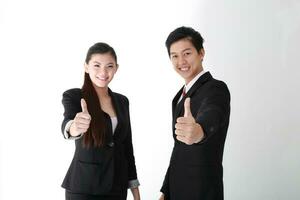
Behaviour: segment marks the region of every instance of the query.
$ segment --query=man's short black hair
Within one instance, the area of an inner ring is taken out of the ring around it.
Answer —
[[[169,57],[170,55],[170,47],[173,43],[182,39],[187,39],[191,41],[191,42],[198,52],[203,48],[203,44],[204,40],[199,32],[195,31],[193,28],[189,27],[182,26],[182,27],[177,28],[169,34],[169,35],[165,43],[166,46],[168,51]]]

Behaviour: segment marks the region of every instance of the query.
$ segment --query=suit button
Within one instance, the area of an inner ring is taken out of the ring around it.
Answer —
[[[110,142],[108,145],[108,146],[113,147],[114,146],[114,142]]]

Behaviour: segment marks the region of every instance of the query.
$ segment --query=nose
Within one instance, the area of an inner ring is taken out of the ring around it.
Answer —
[[[108,72],[108,70],[104,67],[100,67],[97,73],[98,76],[106,76]]]
[[[178,59],[178,64],[181,65],[186,64],[186,61],[184,57],[183,56],[179,56]]]

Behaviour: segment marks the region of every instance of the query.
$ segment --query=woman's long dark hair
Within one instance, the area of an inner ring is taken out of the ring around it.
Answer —
[[[90,127],[84,135],[83,138],[83,146],[88,148],[92,146],[96,147],[100,147],[104,145],[106,132],[105,127],[105,122],[104,113],[101,107],[100,101],[88,73],[85,73],[84,78],[84,83],[82,87],[82,94],[87,104],[88,110],[91,117]],[[117,64],[117,57],[115,52],[112,47],[105,43],[97,43],[92,46],[89,49],[86,56],[85,62],[88,64],[93,54],[103,54],[110,53],[113,57]]]

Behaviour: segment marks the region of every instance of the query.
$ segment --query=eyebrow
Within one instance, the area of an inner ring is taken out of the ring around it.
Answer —
[[[182,52],[192,50],[192,48],[187,48],[182,51]]]
[[[180,52],[184,52],[188,50],[193,50],[191,48],[187,48],[185,49]],[[171,54],[176,54],[176,52],[172,52],[169,54],[173,55]]]
[[[97,61],[94,61],[92,62],[100,65],[103,64]],[[108,63],[105,65],[115,64],[112,62]]]
[[[93,63],[100,64],[101,66],[101,63],[96,61],[93,61]]]

